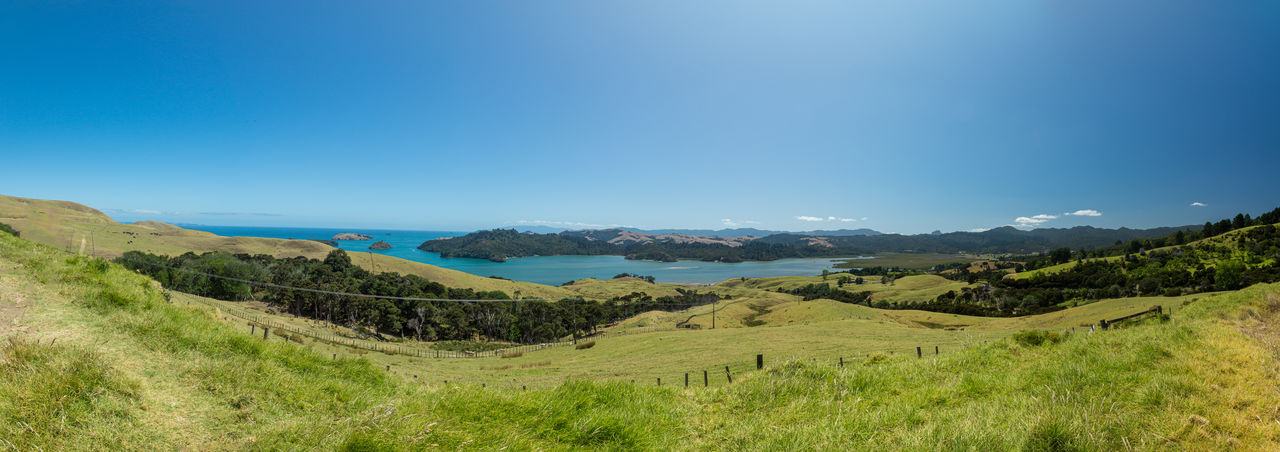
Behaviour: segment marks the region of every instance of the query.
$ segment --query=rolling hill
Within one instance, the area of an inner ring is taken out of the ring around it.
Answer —
[[[154,283],[115,264],[0,234],[0,349],[0,417],[0,439],[18,450],[114,449],[411,450],[438,448],[697,450],[710,448],[785,449],[879,448],[889,444],[906,449],[1077,450],[1154,449],[1267,450],[1279,447],[1276,333],[1270,328],[1280,307],[1280,285],[1260,285],[1238,292],[1159,300],[1167,306],[1180,305],[1169,319],[1154,318],[1103,331],[1070,333],[1069,328],[1143,307],[1151,300],[1125,299],[1019,319],[984,319],[811,302],[776,311],[778,326],[632,334],[602,338],[591,348],[557,347],[506,358],[435,360],[341,350],[304,338],[264,340],[225,312],[164,294]],[[812,306],[832,321],[794,320]],[[943,353],[916,358],[914,347],[938,344]],[[1024,328],[1043,328],[1068,334],[1018,333]],[[755,371],[754,354],[765,353],[765,368]],[[701,369],[709,370],[709,387],[701,387]],[[683,386],[684,371],[692,374],[690,387]]]

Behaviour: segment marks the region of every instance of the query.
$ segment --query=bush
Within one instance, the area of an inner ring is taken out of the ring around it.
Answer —
[[[1049,332],[1038,330],[1025,330],[1014,334],[1012,338],[1015,342],[1024,346],[1039,346],[1047,343],[1054,344],[1061,342],[1062,338],[1060,334],[1053,332]]]
[[[509,347],[511,344],[506,343],[479,341],[459,341],[441,341],[430,344],[430,348],[437,350],[459,352],[484,352],[496,350]]]
[[[576,349],[580,350],[587,349],[594,347],[596,345],[595,341],[590,341],[586,342],[583,342],[576,345],[575,348]]]
[[[1181,289],[1177,288],[1168,288],[1164,291],[1163,295],[1167,297],[1181,296]]]
[[[509,353],[504,353],[499,357],[504,358],[515,358],[523,356],[523,352],[507,352]]]
[[[0,232],[4,232],[15,236],[16,237],[20,237],[20,233],[7,224],[3,223],[0,223]]]

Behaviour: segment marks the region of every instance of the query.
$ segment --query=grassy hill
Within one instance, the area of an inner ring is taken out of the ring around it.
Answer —
[[[938,450],[1274,449],[1280,447],[1274,321],[1280,306],[1280,285],[1188,298],[1168,321],[1150,320],[1113,330],[1069,335],[1059,342],[1001,339],[1014,331],[997,318],[957,331],[877,321],[909,311],[885,312],[857,306],[868,318],[772,327],[608,337],[589,350],[550,349],[515,358],[433,361],[421,367],[474,365],[474,375],[505,379],[528,358],[530,372],[574,368],[591,376],[524,390],[492,383],[422,381],[399,369],[388,375],[373,355],[336,360],[298,344],[263,340],[202,310],[167,301],[153,282],[101,260],[70,255],[0,233],[0,333],[10,338],[0,349],[0,414],[0,440],[19,450],[117,449],[412,450],[431,448],[590,449],[786,449],[879,448]],[[735,382],[686,389],[664,382],[595,377],[641,368],[705,366],[763,350],[769,358],[764,372],[735,368]],[[943,355],[919,359],[904,352],[889,355],[872,349],[939,341],[955,340]],[[1075,323],[1069,310],[1027,320],[1056,328]],[[834,356],[848,356],[845,367],[835,366]],[[1106,301],[1081,308],[1104,310]]]
[[[116,257],[127,251],[140,251],[165,255],[178,255],[190,251],[199,253],[213,251],[232,253],[266,254],[278,257],[304,257],[321,259],[335,248],[313,241],[247,237],[225,237],[153,221],[121,224],[95,209],[74,202],[27,199],[0,195],[0,222],[12,225],[25,238],[59,248],[104,257]],[[498,290],[527,297],[544,297],[555,298],[577,295],[573,292],[556,287],[524,282],[494,279],[375,253],[351,252],[352,262],[371,271],[413,274],[453,287],[471,288],[479,291]]]
[[[1260,226],[1250,226],[1230,231],[1214,236],[1189,242],[1184,245],[1175,245],[1160,247],[1145,251],[1149,253],[1159,253],[1172,251],[1182,246],[1190,247],[1202,244],[1211,244],[1233,248],[1237,246],[1236,241],[1239,237]],[[1073,261],[1029,271],[1014,273],[1007,276],[1008,278],[1027,279],[1040,275],[1046,275],[1061,272],[1073,267],[1077,263]],[[1126,257],[1121,255],[1096,258],[1099,260],[1109,262],[1118,262]]]

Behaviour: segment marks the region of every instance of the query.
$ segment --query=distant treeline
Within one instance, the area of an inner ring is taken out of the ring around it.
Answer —
[[[557,301],[513,300],[504,292],[453,288],[413,275],[403,275],[392,272],[374,274],[354,265],[344,250],[334,250],[323,260],[212,252],[169,257],[131,251],[118,259],[119,263],[152,277],[170,289],[228,301],[261,300],[297,316],[319,319],[368,331],[423,340],[471,340],[484,339],[526,343],[551,342],[567,336],[590,334],[601,326],[652,310],[677,310],[717,301],[719,296],[678,288],[678,295],[655,298],[641,292],[602,302],[572,297]],[[484,300],[510,300],[493,302],[464,302],[379,299],[273,288],[210,276],[222,277],[334,292],[397,297]]]
[[[1133,254],[1164,247],[1182,245],[1198,240],[1211,237],[1247,227],[1280,223],[1280,207],[1254,218],[1247,214],[1241,213],[1230,219],[1223,219],[1217,222],[1206,222],[1200,230],[1180,230],[1164,236],[1145,239],[1132,239],[1127,242],[1117,241],[1111,246],[1088,250],[1082,249],[1073,251],[1069,248],[1059,248],[1041,256],[1026,256],[1014,259],[1026,262],[1015,269],[1019,272],[1038,269],[1077,260]]]
[[[946,293],[929,303],[966,304],[1003,311],[1046,309],[1067,301],[1139,296],[1173,296],[1210,291],[1235,290],[1254,284],[1280,281],[1280,228],[1264,222],[1280,220],[1280,211],[1274,211],[1255,220],[1242,216],[1233,221],[1207,224],[1197,237],[1211,236],[1251,226],[1258,226],[1225,240],[1218,239],[1180,246],[1178,237],[1169,237],[1138,245],[1122,243],[1115,248],[1123,251],[1120,258],[1108,260],[1086,253],[1073,255],[1069,250],[1055,252],[1049,262],[1070,262],[1070,257],[1076,256],[1075,264],[1063,270],[1022,279],[1005,278],[1006,273],[999,271],[968,272],[962,271],[947,276],[972,282],[986,282],[980,289]],[[1146,247],[1159,248],[1165,246],[1173,247],[1151,251]],[[1191,240],[1184,235],[1183,242]]]
[[[704,243],[638,243],[618,245],[565,233],[557,234],[520,233],[513,229],[499,229],[473,232],[464,236],[427,241],[418,247],[422,250],[439,253],[444,257],[461,257],[487,259],[500,262],[517,257],[563,255],[620,255],[630,259],[665,261],[684,259],[727,262],[762,261],[801,257],[834,257],[871,254],[881,252],[1018,254],[1039,252],[1055,248],[1074,248],[1091,249],[1110,245],[1119,241],[1163,236],[1191,228],[1119,229],[1104,229],[1083,226],[1067,229],[1041,229],[1023,231],[1009,226],[982,232],[955,232],[946,234],[847,236],[823,237],[789,234],[777,234],[750,241],[740,246]]]

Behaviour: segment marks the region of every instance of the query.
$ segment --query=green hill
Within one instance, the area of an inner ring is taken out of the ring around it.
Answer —
[[[153,221],[122,225],[96,209],[72,202],[28,199],[0,195],[0,223],[6,223],[21,232],[23,237],[59,248],[104,257],[118,257],[128,250],[173,256],[189,252],[206,252],[215,251],[229,253],[266,254],[278,257],[294,257],[323,258],[335,248],[314,241],[248,237],[225,237]],[[517,292],[526,297],[562,297],[576,295],[572,291],[538,284],[489,278],[374,253],[352,253],[353,263],[372,271],[383,271],[417,275],[453,287],[463,287],[481,291],[497,290],[512,294]]]
[[[1280,338],[1271,326],[1280,307],[1280,285],[1260,285],[1236,292],[1193,297],[1168,320],[1150,319],[1104,331],[1069,335],[1023,334],[1000,340],[1024,325],[999,325],[1015,319],[992,319],[965,329],[966,334],[993,334],[988,344],[972,341],[937,357],[819,349],[796,344],[788,360],[770,351],[763,372],[736,366],[733,384],[721,379],[712,388],[683,388],[683,381],[620,381],[608,378],[574,379],[524,391],[510,384],[424,381],[396,368],[388,375],[374,354],[336,360],[296,342],[265,341],[205,310],[168,301],[154,282],[100,259],[76,256],[0,233],[0,334],[7,336],[0,357],[0,440],[17,450],[302,449],[384,450],[457,449],[703,449],[1114,450],[1123,449],[1264,450],[1280,448],[1275,343]],[[831,327],[749,328],[689,332],[689,337],[639,335],[601,339],[595,348],[552,348],[520,357],[422,362],[424,370],[444,362],[473,365],[477,376],[523,360],[552,363],[528,368],[629,366],[702,356],[704,361],[729,359],[727,351],[746,354],[813,329],[818,339],[869,342],[904,323],[855,324],[834,322]],[[1055,330],[1075,323],[1067,310],[1040,324]],[[843,305],[871,316],[908,315],[908,311],[882,311]],[[908,330],[924,334],[961,333],[918,325]],[[923,343],[926,336],[903,336],[897,344]]]

